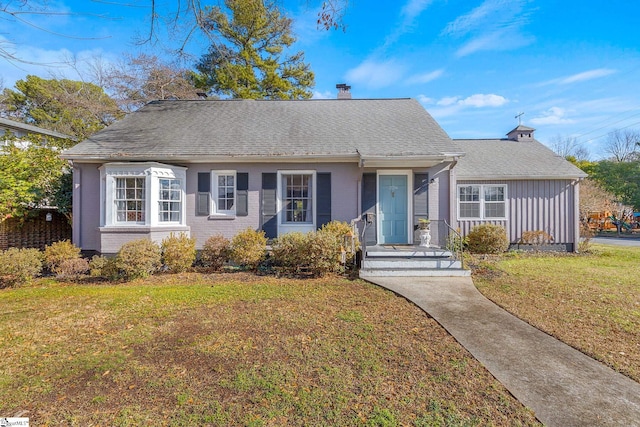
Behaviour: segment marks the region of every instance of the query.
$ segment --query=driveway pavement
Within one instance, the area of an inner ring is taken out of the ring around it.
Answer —
[[[436,320],[477,359],[522,403],[534,411],[538,419],[548,426],[640,426],[640,384],[620,374],[569,346],[516,318],[485,298],[475,287],[470,277],[441,278],[421,277],[380,277],[367,280],[403,296],[413,302]]]
[[[640,246],[640,236],[635,236],[631,237],[619,237],[621,238],[613,237],[595,237],[591,239],[591,242],[597,243],[614,245],[623,246]]]

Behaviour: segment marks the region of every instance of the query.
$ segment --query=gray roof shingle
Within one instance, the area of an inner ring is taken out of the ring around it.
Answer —
[[[463,139],[454,139],[455,144],[466,154],[460,160],[455,170],[459,179],[471,178],[482,179],[537,179],[560,178],[573,179],[586,177],[587,174],[536,140],[521,142],[505,139],[477,140]]]
[[[445,132],[421,105],[414,99],[389,99],[367,100],[354,99],[350,100],[303,100],[299,101],[245,100],[220,100],[154,101],[64,152],[64,157],[73,159],[132,160],[178,160],[189,161],[235,157],[294,157],[317,156],[336,157],[383,156],[399,158],[405,156],[437,156],[459,154],[459,150]]]

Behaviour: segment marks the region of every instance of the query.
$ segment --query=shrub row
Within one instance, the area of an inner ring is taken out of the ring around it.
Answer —
[[[144,278],[162,269],[174,273],[184,272],[192,266],[196,260],[195,239],[181,233],[165,238],[160,245],[148,239],[143,238],[125,243],[114,257],[94,256],[90,261],[81,257],[80,249],[68,241],[55,242],[42,252],[36,249],[10,249],[0,253],[0,287],[21,285],[41,274],[44,267],[59,278],[72,280],[88,273],[94,277],[103,277],[111,280]],[[308,273],[316,276],[339,270],[341,258],[351,261],[355,255],[354,248],[341,248],[342,238],[352,230],[348,224],[332,221],[316,233],[303,234],[299,233],[283,236],[274,243],[272,259],[287,274]],[[206,241],[200,254],[200,265],[217,270],[229,262],[247,269],[255,270],[265,261],[267,254],[267,239],[263,231],[257,231],[249,228],[237,234],[231,241],[220,235],[212,236]]]

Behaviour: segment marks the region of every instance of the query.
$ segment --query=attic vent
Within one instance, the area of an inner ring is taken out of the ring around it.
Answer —
[[[350,91],[351,87],[343,83],[341,84],[337,84],[336,87],[338,90],[338,94],[337,99],[351,99],[351,95]]]

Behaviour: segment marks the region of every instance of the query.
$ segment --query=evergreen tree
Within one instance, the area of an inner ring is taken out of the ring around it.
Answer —
[[[196,78],[198,86],[217,94],[234,98],[265,99],[306,99],[312,96],[311,88],[314,84],[314,75],[308,64],[304,63],[304,52],[298,52],[291,55],[287,52],[295,41],[291,29],[292,21],[282,15],[273,2],[259,0],[225,0],[225,10],[219,6],[208,8],[202,23],[203,29],[219,36],[213,41],[206,54],[202,56],[196,67],[200,73]]]

